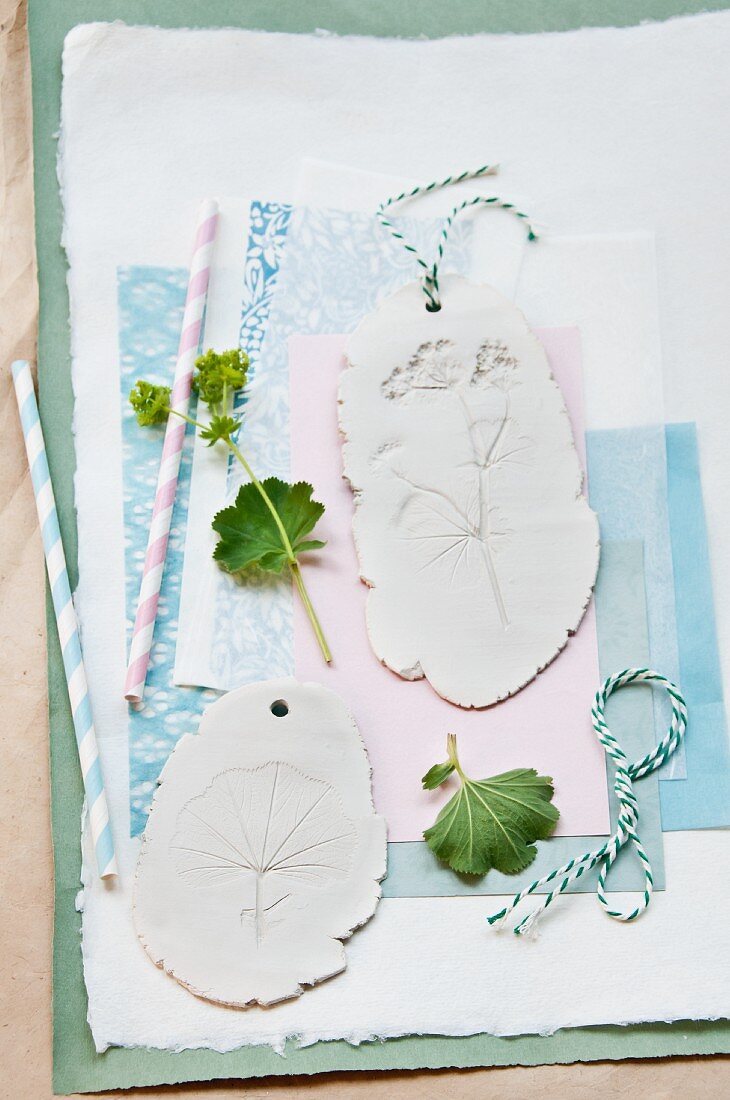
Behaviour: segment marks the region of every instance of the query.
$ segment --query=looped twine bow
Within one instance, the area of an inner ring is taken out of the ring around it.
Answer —
[[[597,693],[591,710],[593,726],[600,742],[615,765],[614,790],[619,803],[619,811],[615,833],[601,847],[568,862],[516,894],[507,907],[487,918],[489,924],[499,930],[522,900],[547,884],[559,879],[558,885],[548,893],[540,904],[514,927],[514,933],[520,935],[534,935],[537,922],[545,911],[573,882],[597,865],[601,864],[597,887],[598,901],[609,917],[626,922],[635,920],[648,907],[653,889],[653,878],[650,861],[641,843],[637,830],[639,811],[633,783],[661,767],[681,743],[687,724],[687,709],[683,696],[674,684],[659,673],[646,669],[628,669],[607,679]],[[604,710],[607,700],[613,692],[629,684],[642,682],[663,686],[671,698],[672,716],[668,732],[652,751],[631,764],[605,722]],[[612,909],[604,893],[607,877],[621,849],[630,842],[644,870],[645,885],[641,898],[632,910]]]
[[[514,216],[524,221],[528,230],[528,239],[532,241],[538,238],[527,215],[516,209],[514,204],[503,200],[497,196],[478,196],[464,200],[453,209],[445,221],[438,241],[436,259],[429,265],[419,254],[416,248],[406,240],[404,236],[385,216],[385,211],[390,207],[402,201],[464,181],[496,173],[499,165],[485,165],[473,171],[464,171],[460,175],[447,177],[443,180],[416,187],[385,200],[379,207],[376,214],[384,228],[411,253],[423,271],[422,286],[426,299],[426,309],[430,312],[435,312],[441,309],[441,304],[438,279],[440,266],[451,227],[456,216],[466,208],[478,205],[491,205],[513,212]]]

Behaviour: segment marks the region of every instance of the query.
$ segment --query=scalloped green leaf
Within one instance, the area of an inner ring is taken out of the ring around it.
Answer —
[[[551,777],[541,776],[533,769],[517,769],[482,780],[473,780],[466,776],[460,767],[456,753],[456,737],[448,735],[449,762],[461,780],[461,787],[440,812],[433,826],[424,832],[424,838],[435,855],[457,872],[481,876],[494,868],[502,873],[515,874],[529,866],[536,857],[535,841],[551,837],[559,818],[559,811],[552,801],[554,790]],[[445,769],[447,765],[436,765],[424,778],[424,783],[438,769]]]

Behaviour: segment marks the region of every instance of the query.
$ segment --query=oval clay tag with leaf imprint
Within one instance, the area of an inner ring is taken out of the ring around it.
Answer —
[[[355,504],[353,527],[362,580],[368,585],[367,628],[376,656],[406,680],[426,677],[438,695],[462,707],[486,707],[520,690],[555,658],[579,624],[591,597],[599,560],[599,524],[582,493],[583,475],[562,393],[552,377],[545,352],[518,309],[491,288],[446,275],[440,284],[440,309],[427,309],[421,282],[405,286],[364,319],[350,339],[339,394],[345,476],[353,488]]]
[[[143,838],[135,879],[133,915],[137,933],[151,960],[197,996],[231,1006],[268,1005],[300,994],[304,988],[346,969],[343,940],[373,915],[386,869],[386,822],[373,811],[368,757],[355,724],[338,695],[320,686],[288,679],[254,684],[229,693],[205,711],[198,734],[181,739],[163,770]]]

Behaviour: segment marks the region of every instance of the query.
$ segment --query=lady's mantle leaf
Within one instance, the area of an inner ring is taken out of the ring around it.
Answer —
[[[241,417],[237,417],[213,415],[208,425],[200,430],[200,438],[207,441],[209,447],[220,441],[227,442],[230,438],[236,434],[241,424]]]
[[[536,856],[535,840],[549,838],[556,826],[560,813],[551,801],[554,793],[551,777],[537,776],[535,769],[517,769],[483,780],[474,781],[468,778],[459,766],[455,736],[449,735],[448,744],[449,762],[431,768],[422,782],[427,790],[437,786],[455,769],[463,785],[441,811],[432,827],[425,831],[424,838],[437,856],[457,872],[482,875],[494,868],[503,873],[514,874],[529,866]]]
[[[454,771],[454,765],[449,761],[440,764],[434,765],[426,774],[422,779],[423,789],[430,790],[438,788]]]
[[[212,526],[220,537],[213,556],[228,572],[236,573],[254,566],[269,572],[280,573],[289,559],[278,527],[265,501],[253,483],[248,483],[239,489],[235,503],[219,512],[214,518]],[[304,536],[312,530],[324,512],[324,505],[311,499],[313,487],[305,482],[290,485],[274,477],[263,480],[262,486],[281,519],[295,557],[306,551],[320,548],[326,544],[319,540],[305,540]]]

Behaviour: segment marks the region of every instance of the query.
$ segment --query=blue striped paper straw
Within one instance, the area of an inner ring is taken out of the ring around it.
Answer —
[[[12,364],[12,373],[30,469],[50,586],[59,636],[89,814],[92,837],[100,876],[105,879],[118,874],[108,810],[81,649],[78,625],[72,598],[45,447],[29,362],[17,361]]]

